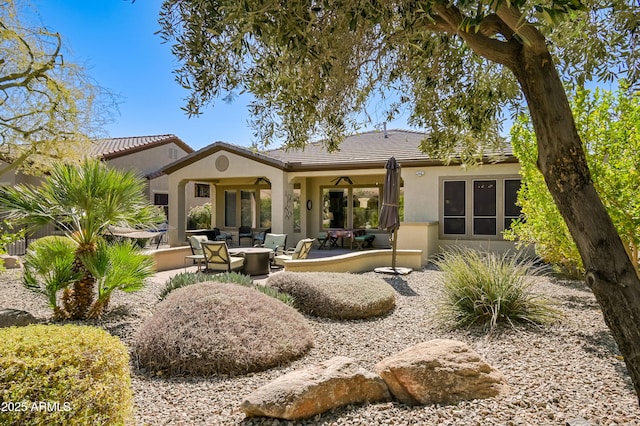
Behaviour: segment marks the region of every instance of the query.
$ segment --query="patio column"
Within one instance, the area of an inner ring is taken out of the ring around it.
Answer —
[[[186,241],[186,193],[185,188],[188,181],[182,180],[176,184],[169,178],[169,244],[171,247],[184,245],[184,241]]]
[[[293,185],[287,182],[284,173],[278,173],[280,174],[268,176],[271,182],[271,195],[272,199],[271,210],[271,222],[272,232],[277,233],[281,233],[292,234],[293,230],[293,205],[292,201],[293,193]]]

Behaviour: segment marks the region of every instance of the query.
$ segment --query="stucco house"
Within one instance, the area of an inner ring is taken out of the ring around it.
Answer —
[[[146,191],[149,198],[155,205],[162,206],[167,214],[169,202],[168,176],[156,173],[158,169],[184,157],[195,151],[177,136],[172,134],[146,136],[99,139],[94,141],[87,153],[87,157],[99,158],[106,162],[110,167],[126,170],[134,170],[148,181]],[[21,183],[37,185],[41,182],[41,178],[23,174],[19,172],[11,171],[0,176],[0,185],[13,185]],[[197,183],[193,181],[190,185],[190,194],[187,198],[187,206],[200,205],[208,201],[210,195],[205,193],[201,198],[196,191]],[[37,238],[56,232],[50,227],[45,227],[30,238]]]
[[[454,162],[447,165],[420,152],[419,145],[424,133],[401,130],[390,130],[385,132],[371,131],[348,137],[340,146],[340,152],[328,153],[320,143],[311,143],[303,150],[271,150],[260,153],[249,149],[222,142],[217,142],[185,156],[160,169],[167,179],[169,199],[169,242],[171,246],[183,245],[186,240],[186,208],[189,201],[189,185],[194,182],[209,186],[210,201],[213,207],[212,226],[234,234],[242,224],[249,226],[255,231],[270,228],[272,232],[289,234],[288,245],[330,229],[363,229],[378,234],[374,242],[377,246],[388,247],[387,235],[376,228],[385,172],[384,163],[393,155],[401,166],[402,196],[402,221],[398,238],[398,248],[423,249],[424,262],[441,247],[461,244],[498,251],[513,248],[513,243],[502,239],[502,231],[521,213],[515,203],[520,181],[518,160],[508,150],[476,167],[465,167]]]

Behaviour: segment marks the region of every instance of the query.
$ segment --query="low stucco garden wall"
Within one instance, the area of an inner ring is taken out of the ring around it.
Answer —
[[[295,260],[285,261],[285,270],[295,272],[349,272],[354,273],[371,271],[378,267],[391,266],[391,249],[384,250],[369,250],[365,251],[348,253],[341,255],[316,259]],[[422,269],[422,250],[397,250],[396,257],[396,266],[418,270]]]

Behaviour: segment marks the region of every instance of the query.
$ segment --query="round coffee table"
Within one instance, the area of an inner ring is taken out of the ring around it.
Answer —
[[[274,251],[268,248],[250,247],[242,248],[229,249],[229,253],[232,255],[242,253],[245,258],[243,268],[243,273],[250,275],[268,275],[270,271],[270,254]]]

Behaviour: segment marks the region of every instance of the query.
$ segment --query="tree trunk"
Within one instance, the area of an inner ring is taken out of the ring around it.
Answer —
[[[538,153],[538,166],[554,199],[576,243],[586,271],[586,282],[593,292],[602,310],[605,321],[612,333],[622,354],[640,402],[640,281],[625,248],[592,183],[581,141],[577,132],[567,97],[552,59],[547,50],[538,48],[537,54],[532,48],[523,47],[516,64],[510,67],[516,76],[527,100],[537,139]]]

